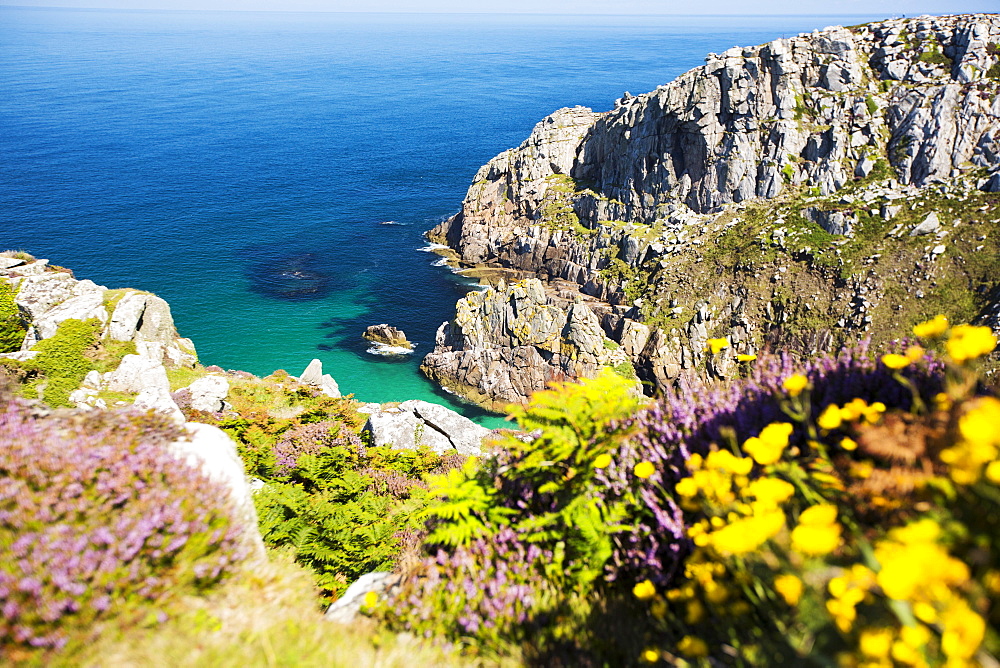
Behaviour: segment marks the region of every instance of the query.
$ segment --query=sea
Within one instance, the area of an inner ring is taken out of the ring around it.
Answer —
[[[436,329],[453,315],[456,301],[478,285],[452,272],[429,249],[423,233],[457,211],[477,169],[495,155],[522,142],[537,122],[557,108],[580,105],[604,112],[625,92],[644,93],[703,63],[706,55],[834,25],[853,25],[887,16],[601,16],[140,11],[0,7],[0,248],[30,251],[101,285],[149,290],[169,301],[179,332],[194,341],[202,363],[264,375],[281,368],[296,376],[316,357],[345,392],[370,403],[422,399],[447,405],[492,428],[504,421],[459,401],[423,378],[419,359],[433,348]],[[360,334],[378,322],[400,327],[417,346],[413,355],[398,357],[377,356]]]

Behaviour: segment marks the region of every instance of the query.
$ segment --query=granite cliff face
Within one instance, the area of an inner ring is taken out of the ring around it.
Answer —
[[[604,367],[617,367],[629,376],[633,373],[626,357],[618,350],[619,346],[606,337],[594,312],[582,303],[560,304],[557,298],[548,295],[539,279],[529,279],[509,286],[502,283],[483,292],[473,292],[458,302],[455,320],[442,324],[437,333],[435,350],[425,358],[421,368],[428,376],[450,390],[499,412],[512,403],[523,403],[530,394],[545,387],[548,382],[594,376]]]
[[[613,110],[599,114],[580,107],[560,110],[543,120],[520,147],[501,153],[478,171],[459,212],[427,235],[457,251],[464,266],[486,265],[511,269],[517,277],[536,276],[565,291],[567,283],[604,303],[593,309],[606,335],[627,347],[640,376],[654,387],[665,387],[685,369],[723,376],[732,372],[732,355],[772,343],[812,351],[866,335],[889,339],[941,301],[954,317],[979,318],[992,305],[985,293],[995,286],[997,257],[991,233],[1000,181],[1000,18],[995,14],[894,20],[847,29],[837,27],[706,57],[706,64],[649,93],[621,98]],[[534,386],[533,356],[510,357],[516,343],[482,356],[481,374],[506,378],[485,394],[510,397],[509,387]],[[466,327],[455,319],[424,364],[430,375],[446,385],[464,375],[458,372],[476,342],[466,341],[459,357],[447,332]],[[707,363],[702,354],[705,337],[728,336],[734,345],[724,356]]]

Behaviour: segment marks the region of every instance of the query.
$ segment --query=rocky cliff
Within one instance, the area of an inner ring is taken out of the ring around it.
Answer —
[[[633,364],[650,387],[666,387],[685,370],[724,377],[733,372],[736,354],[749,354],[767,344],[814,351],[868,335],[883,341],[903,333],[907,325],[937,309],[957,319],[984,318],[996,304],[989,295],[1000,279],[995,235],[1000,169],[1000,19],[992,14],[894,20],[849,28],[836,27],[706,57],[706,64],[647,94],[621,97],[613,110],[600,114],[581,107],[559,110],[539,123],[522,146],[502,153],[479,170],[459,212],[428,235],[456,250],[465,266],[490,265],[541,278],[564,292],[568,283],[603,303],[592,309],[608,337],[628,346]],[[491,354],[478,355],[482,374],[513,379],[472,384],[491,398],[510,398],[509,387],[534,387],[538,367],[532,355],[511,356],[518,344],[494,341]],[[476,343],[470,338],[456,356],[453,331],[466,327],[455,318],[423,366],[445,386],[471,374],[459,370]],[[709,336],[726,336],[734,346],[708,362],[701,349]]]

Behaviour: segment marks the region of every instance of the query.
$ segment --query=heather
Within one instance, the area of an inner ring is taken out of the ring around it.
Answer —
[[[169,454],[167,445],[181,435],[177,427],[151,414],[103,412],[55,414],[39,413],[4,390],[0,397],[0,641],[0,649],[9,659],[30,658],[31,653],[63,647],[68,641],[81,642],[97,630],[102,620],[126,615],[155,620],[167,616],[171,599],[180,593],[205,591],[223,579],[241,560],[236,529],[229,517],[227,492]]]
[[[779,355],[749,360],[744,379],[726,385],[690,382],[638,409],[625,384],[611,374],[538,393],[518,416],[523,429],[534,432],[531,442],[509,441],[504,453],[432,480],[425,558],[405,572],[401,584],[369,609],[393,628],[449,639],[477,657],[519,655],[538,665],[722,664],[973,665],[992,662],[998,651],[996,598],[1000,591],[1000,462],[1000,402],[984,391],[976,371],[979,358],[993,350],[995,339],[987,328],[942,325],[939,318],[914,330],[925,346],[901,344],[896,352],[877,356],[863,347],[805,361]]]

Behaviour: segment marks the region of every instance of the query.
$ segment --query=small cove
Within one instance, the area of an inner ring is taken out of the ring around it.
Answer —
[[[477,285],[440,265],[421,234],[458,208],[478,167],[502,150],[520,144],[536,122],[559,107],[579,104],[607,110],[624,91],[643,93],[702,63],[706,54],[833,24],[861,23],[865,17],[601,17],[320,14],[39,10],[4,7],[0,9],[0,187],[0,221],[4,246],[29,251],[108,287],[131,286],[155,292],[170,302],[179,331],[196,342],[202,362],[264,375],[281,368],[298,375],[315,356],[342,386],[362,400],[384,402],[416,398],[446,403],[492,428],[504,421],[457,402],[419,375],[419,360],[433,345],[435,331],[453,312],[455,301]],[[400,327],[417,346],[413,356],[375,356],[360,335],[368,325],[384,322]]]

